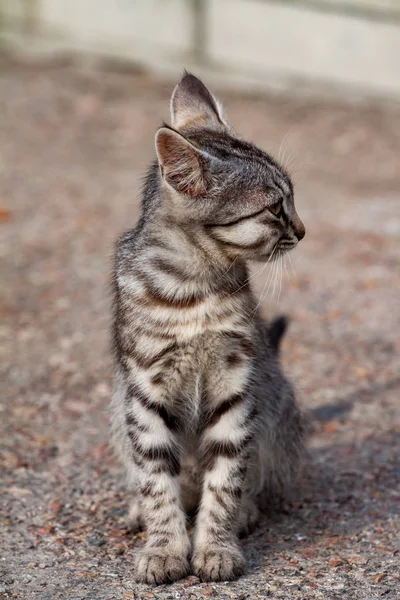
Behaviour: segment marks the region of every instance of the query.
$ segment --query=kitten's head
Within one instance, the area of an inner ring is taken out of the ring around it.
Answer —
[[[200,80],[187,72],[176,87],[171,98],[171,115],[172,127],[163,126],[156,134],[156,148],[164,189],[164,198],[169,211],[183,223],[195,223],[203,228],[204,233],[216,240],[231,258],[268,259],[272,254],[292,249],[305,236],[305,228],[295,210],[292,183],[287,173],[266,153],[237,136],[226,121],[220,105]]]

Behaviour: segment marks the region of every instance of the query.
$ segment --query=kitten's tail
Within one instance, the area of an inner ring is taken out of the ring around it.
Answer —
[[[288,317],[282,315],[277,317],[270,323],[269,328],[270,342],[273,349],[277,354],[279,353],[280,345],[282,339],[287,329],[289,322]]]

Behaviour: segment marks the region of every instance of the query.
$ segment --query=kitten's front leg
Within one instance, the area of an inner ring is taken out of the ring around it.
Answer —
[[[240,511],[243,488],[252,437],[251,425],[254,414],[252,400],[244,394],[237,394],[220,404],[206,426],[202,437],[204,478],[201,503],[197,518],[192,561],[193,571],[204,581],[218,581],[234,579],[244,572],[245,561],[238,544],[238,530],[240,523]]]
[[[186,517],[181,505],[178,477],[180,469],[180,455],[176,432],[176,420],[169,412],[167,406],[159,404],[131,386],[127,400],[125,417],[131,448],[131,457],[138,474],[141,514],[148,536],[145,546],[138,553],[135,560],[135,574],[138,581],[151,584],[159,584],[177,580],[185,576],[189,569],[188,557],[190,545],[186,527]]]

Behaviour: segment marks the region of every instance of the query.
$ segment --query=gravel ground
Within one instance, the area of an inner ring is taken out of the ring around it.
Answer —
[[[294,270],[284,276],[279,302],[269,296],[262,305],[266,316],[284,310],[293,319],[283,350],[283,360],[314,423],[308,457],[287,512],[267,518],[243,546],[249,562],[248,574],[237,582],[209,585],[192,576],[173,585],[154,588],[133,584],[132,567],[135,548],[143,543],[143,534],[131,536],[123,524],[128,502],[119,467],[107,444],[107,406],[112,385],[108,347],[108,306],[107,281],[114,237],[135,223],[141,177],[153,153],[153,135],[162,118],[167,119],[170,89],[141,74],[83,74],[71,68],[24,68],[2,63],[0,77],[0,217],[2,272],[2,380],[1,427],[2,540],[0,598],[55,600],[249,598],[281,598],[287,600],[400,598],[399,563],[399,492],[400,274],[400,109],[393,106],[334,105],[277,97],[253,98],[222,94],[229,116],[239,131],[288,162],[297,182],[297,208],[307,227],[307,236],[293,255]],[[267,274],[255,278],[256,287],[261,294]]]

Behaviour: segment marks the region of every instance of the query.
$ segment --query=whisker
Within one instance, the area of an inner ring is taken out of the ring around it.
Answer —
[[[269,280],[268,287],[265,295],[263,299],[263,301],[268,296],[270,288],[275,276],[277,263],[275,260],[274,264],[273,271],[272,269],[271,277]]]
[[[285,168],[288,170],[290,169],[292,164],[297,160],[299,153],[297,152],[298,153],[294,153],[290,154],[288,159],[285,164]]]
[[[294,277],[295,276],[296,276],[295,270],[293,264],[292,260],[291,259],[290,255],[288,252],[288,257],[290,262]]]
[[[280,274],[279,287],[279,291],[278,295],[277,302],[279,302],[282,286],[283,272],[283,254],[281,251],[280,256]]]
[[[230,270],[235,264],[237,261],[239,257],[238,255],[232,262],[228,268],[221,274],[221,278],[222,278],[226,277]]]
[[[293,130],[297,125],[295,124],[288,129],[281,142],[278,153],[278,162],[280,162],[284,163],[285,152],[286,148],[285,149],[284,145],[288,137]],[[281,158],[281,150],[283,153],[282,160]]]
[[[226,300],[227,299],[234,295],[243,288],[253,279],[262,272],[268,263],[268,260],[267,263],[263,264],[261,268],[255,273],[254,273],[247,278],[243,284],[234,291],[227,295],[223,296]]]
[[[278,278],[279,267],[279,263],[280,253],[279,251],[276,262],[276,268],[274,274],[274,281],[273,288],[271,296],[271,302],[275,295],[275,290]]]
[[[262,304],[267,297],[269,293],[269,290],[274,279],[276,271],[277,260],[277,256],[275,256],[273,267],[270,272],[267,283],[268,285],[265,294],[261,297],[260,304]]]
[[[290,279],[287,267],[287,256],[288,256],[286,252],[284,255],[284,265],[288,281],[290,281]]]
[[[256,306],[250,314],[249,317],[250,321],[252,319],[260,305],[263,301],[264,298],[263,295],[267,284],[270,279],[271,275],[271,271],[270,271],[267,278],[262,291],[260,295],[260,298]],[[275,245],[270,255],[270,256],[264,266],[265,269],[273,257],[276,249],[277,248],[277,244],[275,244]]]
[[[249,323],[251,323],[256,314],[257,310],[260,305],[262,301],[262,297],[261,297],[254,309],[247,315],[246,315],[248,324]],[[266,282],[267,283],[270,277],[270,272],[269,272],[267,277]],[[267,263],[265,263],[263,271],[267,266]],[[266,285],[265,283],[263,290],[264,292],[265,285]]]

